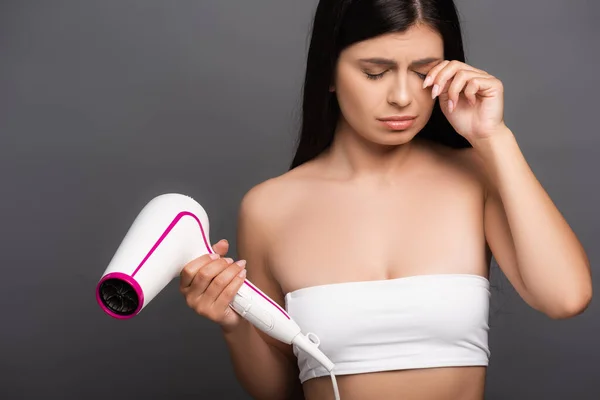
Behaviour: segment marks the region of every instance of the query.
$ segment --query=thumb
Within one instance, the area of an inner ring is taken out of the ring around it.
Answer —
[[[213,251],[223,257],[224,256],[226,255],[229,248],[229,244],[227,240],[225,239],[221,239],[221,240],[212,246]]]

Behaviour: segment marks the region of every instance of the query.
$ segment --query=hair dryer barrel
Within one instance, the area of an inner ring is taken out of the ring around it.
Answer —
[[[212,251],[209,240],[209,219],[203,207],[190,197],[179,194],[169,193],[155,197],[143,208],[134,221],[103,274],[96,288],[96,297],[99,304],[105,312],[115,318],[124,319],[137,315],[162,290],[176,277],[180,274],[185,265],[194,259]]]

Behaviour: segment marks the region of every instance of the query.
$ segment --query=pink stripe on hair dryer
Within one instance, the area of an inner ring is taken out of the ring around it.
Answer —
[[[209,218],[203,207],[192,198],[181,194],[170,193],[157,196],[148,203],[137,216],[107,267],[96,287],[96,299],[101,308],[109,315],[118,319],[129,319],[140,313],[174,278],[178,277],[186,264],[196,258],[208,253],[213,253],[209,238]],[[310,355],[331,372],[334,365],[307,336],[301,333],[301,329],[282,308],[249,281],[245,280],[230,306],[240,315],[266,334],[287,344],[294,344]]]

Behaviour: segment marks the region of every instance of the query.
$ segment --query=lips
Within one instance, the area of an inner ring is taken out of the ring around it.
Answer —
[[[416,118],[415,116],[392,116],[384,118],[379,119],[379,120],[383,126],[393,131],[401,131],[410,128],[413,124]]]
[[[381,121],[404,121],[411,120],[416,118],[416,116],[392,116],[388,117],[378,119]]]

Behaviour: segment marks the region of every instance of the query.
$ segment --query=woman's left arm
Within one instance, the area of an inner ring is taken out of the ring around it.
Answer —
[[[486,238],[499,266],[526,302],[534,308],[555,319],[568,318],[579,314],[586,309],[592,298],[592,281],[589,261],[579,240],[532,172],[521,151],[513,134],[506,126],[474,144],[480,162],[487,172],[487,194],[485,204],[484,225]]]
[[[501,81],[487,72],[456,60],[446,60],[433,67],[428,73],[423,85],[423,90],[431,86],[432,98],[439,96],[441,110],[457,132],[467,139],[472,145],[473,167],[484,179],[486,187],[484,226],[487,242],[500,267],[521,297],[532,307],[555,319],[572,317],[584,311],[592,299],[592,281],[589,261],[581,244],[572,230],[534,175],[520,150],[513,132],[505,125],[503,113],[503,85]]]

